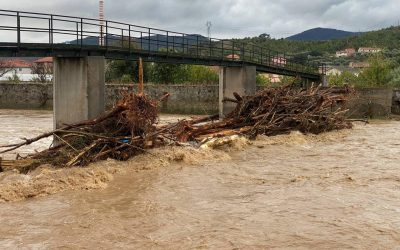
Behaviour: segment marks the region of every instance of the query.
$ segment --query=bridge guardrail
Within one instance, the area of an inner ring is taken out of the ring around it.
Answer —
[[[281,53],[253,44],[248,44],[234,40],[208,38],[195,34],[189,34],[107,20],[60,15],[6,10],[0,10],[0,41],[7,38],[19,47],[25,44],[46,44],[50,46],[57,44],[67,44],[79,47],[91,45],[107,50],[118,49],[125,50],[131,53],[161,54],[172,57],[188,57],[193,59],[229,61],[248,63],[256,65],[272,67],[295,72],[319,75],[327,73],[324,65],[294,60],[291,56]]]

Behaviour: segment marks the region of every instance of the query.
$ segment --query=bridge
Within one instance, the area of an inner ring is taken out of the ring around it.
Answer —
[[[299,77],[305,81],[322,82],[325,72],[325,66],[312,63],[296,61],[292,56],[249,43],[245,43],[234,40],[208,38],[195,34],[188,34],[112,21],[62,15],[6,10],[0,10],[0,57],[39,57],[50,56],[54,57],[54,93],[55,127],[81,119],[87,119],[96,116],[104,110],[104,85],[105,59],[136,60],[140,58],[148,62],[157,62],[206,65],[220,66],[220,96],[221,102],[220,111],[222,115],[233,108],[228,104],[222,104],[222,98],[230,96],[235,92],[250,94],[255,92],[255,81],[256,71],[260,72]]]

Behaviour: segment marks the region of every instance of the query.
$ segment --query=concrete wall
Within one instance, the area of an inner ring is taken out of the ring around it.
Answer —
[[[0,82],[0,108],[7,109],[52,109],[53,105],[53,84],[27,83],[10,83]]]
[[[400,115],[400,89],[394,89],[393,91],[392,108],[392,114],[399,115]]]
[[[350,100],[347,106],[350,110],[349,114],[353,117],[379,118],[389,117],[392,112],[393,96],[393,90],[384,88],[365,88],[361,89],[357,89],[357,96]]]
[[[166,93],[171,93],[170,97],[160,105],[161,111],[171,113],[203,114],[218,113],[218,85],[171,85],[145,84],[145,91],[151,98],[158,98],[162,96]],[[23,83],[16,84],[14,83],[0,83],[0,108],[35,109],[53,109],[53,84]],[[124,91],[133,89],[125,85],[107,84],[105,91],[107,108],[111,107]],[[138,89],[137,85],[132,87],[135,91]]]
[[[161,104],[161,111],[168,113],[207,114],[214,114],[218,113],[218,85],[160,85],[146,84],[145,90],[148,95],[153,98],[157,98],[161,96],[165,93],[171,93],[169,99]],[[52,84],[22,84],[0,83],[0,108],[42,109],[52,109],[52,104],[53,92]],[[359,98],[350,102],[351,111],[355,117],[386,117],[390,112],[391,109],[393,114],[400,114],[400,90],[376,89],[372,88],[359,90]],[[130,89],[121,85],[106,85],[106,106],[109,107],[119,98],[121,91]],[[132,88],[137,90],[137,85]]]
[[[357,96],[350,101],[347,105],[350,110],[350,115],[353,117],[382,118],[389,117],[392,112],[393,100],[393,89],[375,88],[364,88],[362,89],[357,89]]]
[[[171,85],[149,84],[145,84],[145,93],[152,98],[159,98],[165,94],[170,92],[170,96],[167,100],[160,104],[161,111],[168,113],[204,114],[211,114],[218,113],[218,85]],[[122,85],[106,85],[106,103],[108,107],[112,106],[119,98],[121,91],[132,90],[132,87],[126,87]],[[139,86],[134,85],[133,90],[137,91]]]

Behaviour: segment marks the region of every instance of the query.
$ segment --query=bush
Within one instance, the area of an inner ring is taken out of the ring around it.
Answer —
[[[12,76],[8,77],[8,81],[14,83],[20,83],[21,81],[21,80],[18,76],[16,72],[17,71],[14,71]]]
[[[271,85],[271,81],[270,78],[269,78],[262,74],[257,74],[256,79],[256,84],[260,86],[267,86]]]
[[[400,67],[398,67],[394,69],[390,72],[390,77],[391,79],[389,83],[390,86],[395,87],[400,87]]]
[[[370,67],[361,72],[358,78],[360,79],[359,83],[362,83],[362,86],[385,86],[389,85],[390,79],[390,74],[393,66],[391,61],[385,58],[380,54],[372,56],[371,56],[368,61],[370,65]]]
[[[121,78],[120,82],[124,84],[127,84],[132,83],[132,79],[130,75],[128,74],[124,74]]]
[[[209,84],[218,83],[219,81],[219,77],[218,73],[217,73],[210,68],[205,66],[195,65],[188,65],[188,77],[187,82],[192,83],[196,83]]]
[[[166,63],[154,63],[150,65],[149,76],[149,80],[154,83],[171,84],[179,84],[186,83],[199,84],[203,84],[218,83],[219,78],[218,74],[210,68],[205,66],[193,65],[168,64]]]

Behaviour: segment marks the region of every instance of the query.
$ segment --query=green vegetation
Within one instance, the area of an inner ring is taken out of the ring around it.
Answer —
[[[390,79],[391,79],[389,83],[390,86],[399,87],[400,87],[400,67],[396,67],[398,68],[393,69],[390,74]]]
[[[17,74],[16,71],[14,71],[12,76],[8,77],[8,81],[12,83],[20,83],[21,81],[21,80]]]
[[[326,63],[329,65],[348,66],[350,62],[369,62],[370,67],[365,69],[360,73],[356,75],[350,72],[345,72],[338,76],[330,76],[329,81],[331,85],[340,86],[347,84],[363,87],[378,86],[389,86],[400,87],[400,27],[391,27],[382,30],[363,33],[357,36],[341,39],[325,41],[294,41],[283,39],[272,39],[266,34],[251,38],[237,39],[235,41],[245,42],[249,48],[251,43],[268,48],[274,51],[281,51],[292,55],[293,58],[300,62],[312,61],[313,62]],[[144,77],[146,82],[169,84],[180,84],[184,83],[201,84],[214,84],[218,82],[218,73],[208,67],[203,66],[156,63],[144,63]],[[133,82],[137,82],[138,70],[138,66],[136,62],[117,61],[109,61],[105,80],[109,82],[128,83]],[[357,54],[352,57],[340,58],[335,58],[335,51],[347,48],[353,48],[357,49],[360,47],[377,47],[383,49],[382,53],[373,56]],[[258,85],[267,86],[271,86],[275,85],[266,75],[258,74],[256,79]],[[281,77],[282,84],[293,83],[296,79],[289,77]]]
[[[399,63],[395,60],[387,58],[382,54],[377,54],[372,56],[367,60],[370,66],[362,71],[357,75],[355,75],[349,72],[344,72],[340,75],[334,75],[329,77],[329,81],[330,85],[335,86],[342,86],[347,84],[354,85],[358,87],[400,87],[400,67]]]
[[[256,84],[260,86],[270,86],[271,84],[271,79],[266,76],[262,74],[257,74],[256,77]]]
[[[144,63],[144,78],[145,82],[149,82],[163,84],[181,84],[185,83],[200,84],[205,84],[218,83],[219,78],[218,73],[209,68],[210,67],[195,65],[172,64],[162,63]],[[138,81],[138,66],[137,62],[121,61],[110,61],[108,64],[106,74],[106,81],[108,82],[129,83]]]
[[[250,38],[238,39],[236,40],[248,43],[252,43],[263,46],[275,51],[284,52],[297,55],[304,55],[312,57],[320,57],[329,54],[333,54],[338,50],[351,47],[355,48],[364,47],[377,47],[384,48],[388,50],[400,49],[400,27],[390,27],[382,30],[363,33],[361,35],[342,39],[323,41],[294,41],[283,39],[270,39],[267,37],[262,36]]]

